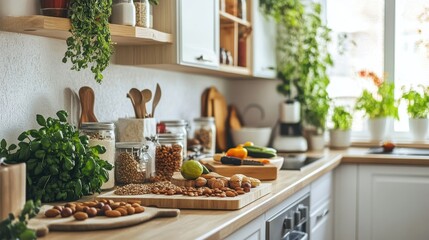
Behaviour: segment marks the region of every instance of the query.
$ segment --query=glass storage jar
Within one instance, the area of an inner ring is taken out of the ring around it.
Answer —
[[[116,145],[116,152],[117,150],[115,165],[115,179],[117,184],[143,183],[150,179],[154,175],[150,170],[153,163],[151,156],[148,153],[149,146],[142,143],[136,142],[118,142]]]
[[[99,157],[113,165],[114,165],[115,161],[115,140],[114,123],[108,122],[86,122],[81,124],[80,130],[81,134],[86,134],[89,138],[89,145],[92,146],[100,145],[105,147],[106,151],[104,154],[100,154]],[[109,180],[101,186],[102,190],[110,189],[114,187],[115,179],[114,171],[112,169],[109,173]]]
[[[155,177],[154,181],[170,181],[174,173],[179,171],[183,160],[183,144],[184,138],[183,134],[177,133],[167,133],[163,134],[158,134],[158,141],[155,152]]]
[[[132,26],[135,26],[136,22],[136,10],[134,5],[133,0],[114,0],[112,5],[111,22],[111,23],[116,24]]]
[[[215,154],[216,140],[216,131],[215,122],[213,117],[200,117],[202,118],[198,118],[194,119],[192,128],[193,130],[193,137],[197,140],[199,141],[202,146],[202,152],[207,155],[212,156]]]
[[[152,23],[152,6],[149,1],[150,0],[134,0],[134,2],[136,13],[136,26],[147,28],[152,28],[153,24]]]
[[[166,133],[176,133],[183,134],[184,141],[183,142],[183,159],[186,159],[187,155],[187,129],[188,123],[184,120],[168,120],[166,121],[162,121],[159,123],[164,124]]]

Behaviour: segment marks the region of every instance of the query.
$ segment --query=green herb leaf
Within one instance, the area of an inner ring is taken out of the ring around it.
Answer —
[[[36,116],[36,120],[39,125],[42,126],[46,126],[46,122],[45,118],[41,115],[37,114]]]

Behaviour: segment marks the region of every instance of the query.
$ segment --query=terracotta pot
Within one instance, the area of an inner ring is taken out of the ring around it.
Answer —
[[[44,15],[48,16],[61,17],[67,17],[68,15],[68,8],[70,0],[40,0],[41,9],[41,13]]]

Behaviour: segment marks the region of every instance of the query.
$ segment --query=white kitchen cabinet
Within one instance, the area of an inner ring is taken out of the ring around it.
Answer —
[[[179,48],[180,64],[202,67],[213,67],[215,68],[219,66],[219,11],[219,0],[180,0],[178,6],[178,34]]]
[[[310,203],[310,239],[321,240],[333,240],[333,202],[332,200],[334,195],[333,192],[333,172],[329,172],[324,175],[315,181],[311,184]]]
[[[249,223],[232,234],[225,238],[225,240],[260,240],[265,239],[265,219],[264,214],[263,214]]]
[[[380,239],[399,240],[407,239],[420,240],[427,240],[429,237],[429,167],[370,165],[360,165],[358,177],[358,219],[357,240],[376,240]]]
[[[419,240],[428,239],[429,233],[429,167],[376,165],[347,164],[341,166],[335,170],[335,215],[334,240],[397,240],[408,239]]]
[[[276,26],[274,19],[266,17],[260,9],[259,4],[260,0],[252,0],[252,6],[253,44],[253,75],[257,77],[270,78],[276,78]]]

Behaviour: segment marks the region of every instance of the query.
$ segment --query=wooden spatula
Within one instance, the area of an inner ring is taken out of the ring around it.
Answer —
[[[80,125],[85,122],[98,122],[98,121],[94,113],[94,109],[95,95],[93,89],[87,86],[85,86],[80,88],[79,92],[79,96],[81,105],[81,115],[80,119],[79,124]]]

